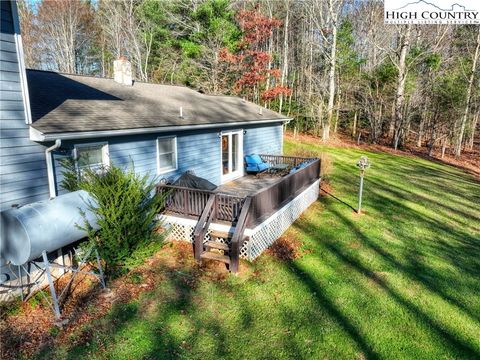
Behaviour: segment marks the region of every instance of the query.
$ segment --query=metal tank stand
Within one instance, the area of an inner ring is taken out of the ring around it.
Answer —
[[[43,265],[48,282],[52,300],[52,303],[48,302],[54,314],[57,321],[61,321],[61,315],[60,304],[77,275],[80,274],[93,275],[98,279],[103,289],[106,288],[105,280],[98,251],[92,247],[82,255],[76,254],[79,260],[77,267],[58,264],[54,262],[50,262],[48,259],[46,250],[42,252]],[[54,285],[54,281],[51,268],[61,269],[65,271],[72,271],[73,275],[58,297],[57,292]],[[97,269],[98,273],[94,271],[84,271],[82,269],[87,263],[93,251],[96,259]]]
[[[0,289],[7,291],[13,291],[19,289],[22,301],[28,301],[35,293],[39,292],[53,312],[56,320],[60,325],[61,315],[61,309],[60,305],[66,296],[73,282],[78,274],[93,275],[98,279],[103,289],[107,288],[106,287],[105,279],[98,251],[93,246],[85,251],[75,251],[75,255],[77,262],[75,266],[71,260],[69,265],[57,263],[48,259],[47,252],[43,250],[41,261],[32,261],[19,266],[15,266],[17,271],[13,271],[12,264],[9,264],[10,272],[13,278],[8,280],[17,283],[9,285],[1,282]],[[58,289],[55,288],[55,281],[65,273],[70,271],[73,273],[67,284],[59,294],[57,293]],[[51,297],[47,296],[44,291],[41,291],[45,284],[45,280],[47,280]],[[93,269],[89,271],[84,270],[85,266],[89,263],[89,260],[95,260],[90,262]],[[54,271],[56,269],[61,271]]]

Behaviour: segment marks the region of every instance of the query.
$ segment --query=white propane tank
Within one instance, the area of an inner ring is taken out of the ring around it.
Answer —
[[[90,210],[88,204],[95,206],[95,202],[86,191],[81,190],[58,196],[51,200],[37,202],[0,212],[1,239],[0,244],[0,257],[14,265],[20,265],[40,257],[43,251],[52,252],[87,236],[86,231],[79,229],[77,225],[84,226],[85,219],[81,216],[82,211],[85,215],[87,220],[94,228],[98,229],[95,216]]]

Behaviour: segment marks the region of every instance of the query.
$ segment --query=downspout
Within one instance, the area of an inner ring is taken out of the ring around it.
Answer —
[[[281,148],[281,153],[283,156],[284,140],[284,135],[286,131],[288,125],[291,121],[293,119],[289,119],[285,121],[284,122],[282,125]]]
[[[56,195],[55,179],[53,166],[53,162],[52,151],[56,150],[57,149],[61,146],[61,140],[57,138],[54,145],[46,149],[45,151],[47,170],[49,188],[50,198],[55,198],[57,194]]]

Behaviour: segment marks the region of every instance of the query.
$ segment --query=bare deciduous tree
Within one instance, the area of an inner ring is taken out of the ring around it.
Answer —
[[[59,0],[57,1],[42,1],[38,7],[37,20],[41,29],[39,33],[41,41],[41,45],[45,48],[51,61],[49,64],[57,68],[60,72],[73,73],[78,73],[80,69],[77,56],[91,39],[90,30],[93,20],[93,13],[90,4],[77,0]]]
[[[458,133],[458,137],[455,149],[455,154],[458,158],[461,153],[464,136],[465,128],[470,108],[472,94],[472,90],[474,83],[476,72],[477,67],[477,63],[480,51],[480,26],[477,31],[477,34],[475,50],[472,56],[472,64],[469,76],[468,77],[468,84],[465,99],[465,106],[464,111],[462,116],[460,128]]]

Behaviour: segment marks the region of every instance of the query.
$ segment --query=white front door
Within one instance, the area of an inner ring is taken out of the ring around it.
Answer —
[[[238,131],[222,132],[221,135],[221,179],[222,183],[227,182],[239,177],[243,176],[243,129]]]

